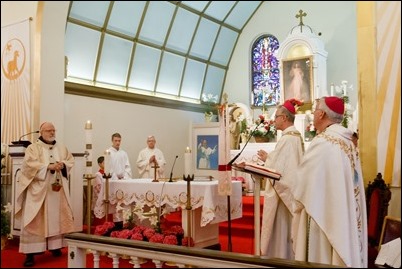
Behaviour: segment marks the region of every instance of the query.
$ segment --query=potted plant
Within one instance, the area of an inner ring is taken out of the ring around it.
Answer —
[[[216,106],[218,102],[218,95],[208,94],[203,93],[202,96],[202,104],[205,104],[207,108],[205,112],[204,111],[205,121],[208,122],[212,121],[212,118],[214,114],[213,112],[216,111]]]
[[[5,206],[2,207],[5,208],[1,210],[1,249],[3,249],[6,245],[7,241],[11,236],[10,216],[11,208],[11,204],[9,203]]]

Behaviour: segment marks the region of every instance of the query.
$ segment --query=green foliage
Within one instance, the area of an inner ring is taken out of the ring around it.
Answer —
[[[1,236],[8,236],[10,233],[11,232],[10,227],[10,212],[6,212],[5,210],[1,210]]]
[[[241,122],[240,133],[248,133],[248,131],[247,120],[245,119],[244,118]]]
[[[348,127],[350,120],[351,116],[347,109],[345,109],[344,114],[343,120],[342,120],[341,124],[343,127],[348,128]],[[347,96],[343,96],[342,98],[344,102],[345,105],[349,103],[349,97]]]

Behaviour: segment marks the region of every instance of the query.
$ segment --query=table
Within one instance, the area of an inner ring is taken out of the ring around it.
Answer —
[[[182,208],[182,225],[186,233],[187,210],[185,210],[187,202],[187,182],[183,181],[171,182],[152,182],[152,179],[129,179],[127,180],[109,180],[109,194],[110,208],[115,212],[123,211],[121,210],[135,204],[135,209],[142,209],[146,206],[160,208],[165,205],[173,209]],[[219,222],[227,221],[227,196],[222,196],[218,194],[218,181],[201,180],[203,181],[191,181],[191,188],[192,223],[191,236],[195,242],[195,246],[202,247],[208,246],[214,243],[218,243],[219,226]],[[230,201],[231,219],[236,219],[242,217],[242,187],[240,181],[232,181],[232,195]],[[95,205],[94,213],[97,218],[101,218],[105,216],[104,195],[105,184],[104,183]]]

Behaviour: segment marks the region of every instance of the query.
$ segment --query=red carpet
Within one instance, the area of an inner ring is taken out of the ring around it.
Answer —
[[[254,219],[253,214],[254,210],[253,203],[253,197],[247,197],[243,196],[243,218],[232,221],[232,252],[251,254],[254,254]],[[25,255],[18,252],[18,247],[19,241],[17,237],[16,239],[10,241],[7,247],[1,251],[1,268],[21,268],[25,259]],[[50,252],[45,252],[45,254],[35,256],[35,265],[31,268],[67,268],[67,248],[64,248],[62,252],[64,254],[60,257],[53,257]],[[219,227],[219,239],[221,246],[221,250],[226,251],[228,250],[227,222],[222,222]],[[101,256],[100,263],[100,268],[111,268],[111,259],[105,256]],[[129,264],[129,260],[120,259],[120,268],[132,268],[133,264]],[[168,218],[168,222],[173,223],[181,218],[179,211]],[[87,268],[93,268],[93,254],[87,254]],[[142,268],[155,268],[155,265],[149,261],[148,263],[142,264]],[[264,202],[261,196],[260,205]],[[163,268],[169,268],[169,266],[164,265]]]

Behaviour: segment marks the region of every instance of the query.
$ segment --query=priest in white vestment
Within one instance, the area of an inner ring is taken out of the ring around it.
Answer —
[[[293,191],[295,202],[293,228],[296,235],[294,239],[295,253],[295,259],[297,260],[358,268],[367,268],[367,225],[365,192],[358,151],[352,141],[353,132],[345,128],[340,124],[343,118],[344,110],[344,103],[342,99],[337,97],[323,97],[318,100],[314,113],[314,125],[319,133],[312,141],[301,162],[295,178],[297,182]]]
[[[156,140],[154,136],[147,136],[147,147],[141,150],[138,156],[137,161],[137,166],[140,178],[154,178],[155,170],[155,164],[157,167],[157,172],[156,179],[164,178],[164,174],[166,162],[164,155],[160,149],[156,147]]]
[[[63,239],[63,234],[74,232],[73,214],[70,200],[68,176],[70,170],[74,164],[74,159],[72,155],[64,145],[55,142],[55,128],[52,123],[46,122],[40,126],[40,136],[38,140],[29,146],[26,150],[20,173],[18,175],[16,190],[17,200],[15,209],[16,219],[21,225],[19,252],[26,254],[26,259],[23,266],[34,266],[34,253],[38,253],[50,250],[54,256],[61,256],[61,248],[65,246]],[[58,182],[58,190],[52,186]]]
[[[294,173],[302,158],[304,151],[304,143],[301,135],[294,125],[296,110],[294,105],[297,105],[295,100],[286,100],[284,104],[278,106],[275,115],[275,128],[282,131],[282,136],[271,153],[267,154],[264,150],[259,150],[258,155],[261,160],[265,162],[265,166],[272,168],[282,174],[282,176],[279,181],[273,183],[272,179],[267,179],[266,187],[264,195],[263,215],[261,233],[261,255],[270,258],[275,258],[294,259],[291,237],[291,228],[292,216],[291,212],[293,203],[293,199],[289,186],[289,177]]]
[[[118,133],[114,133],[112,136],[112,145],[108,150],[110,153],[110,172],[112,177],[111,178],[112,180],[121,179],[128,179],[132,178],[132,173],[131,166],[129,161],[128,154],[120,147],[121,145],[121,135]]]

